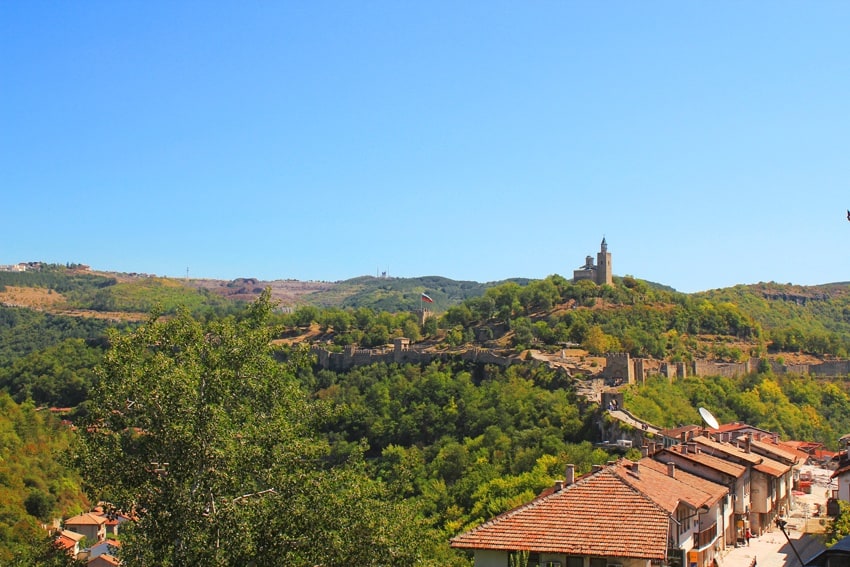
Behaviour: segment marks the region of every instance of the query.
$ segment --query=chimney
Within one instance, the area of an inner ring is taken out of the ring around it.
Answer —
[[[564,484],[567,486],[574,484],[575,480],[575,464],[566,464],[566,472]]]
[[[682,443],[681,446],[681,452],[683,455],[687,455],[688,453],[688,444],[686,443]]]
[[[667,465],[667,473],[669,477],[674,478],[675,478],[675,476],[676,466],[674,462],[668,462]]]
[[[554,490],[555,492],[559,492],[563,489],[564,485],[564,481],[556,480],[554,484]]]
[[[751,447],[753,439],[753,434],[749,433],[746,438],[745,447],[746,454],[747,453],[751,453]]]
[[[603,466],[601,465],[592,465],[592,468],[591,473],[596,473],[600,472],[603,468]]]
[[[639,475],[639,463],[637,462],[633,462],[631,468],[631,470],[635,475]]]

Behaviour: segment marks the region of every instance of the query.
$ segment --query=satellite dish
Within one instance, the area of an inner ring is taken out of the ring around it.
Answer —
[[[698,411],[706,425],[714,429],[719,429],[719,423],[709,410],[703,407],[699,407]]]

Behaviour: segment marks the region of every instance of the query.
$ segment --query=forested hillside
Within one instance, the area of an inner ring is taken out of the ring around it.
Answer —
[[[43,549],[47,534],[42,528],[42,524],[50,524],[54,518],[65,517],[82,512],[89,505],[82,491],[79,472],[65,465],[65,454],[72,440],[72,432],[47,412],[36,410],[31,403],[15,404],[7,394],[0,392],[0,564],[11,564],[13,560],[21,561],[22,566],[35,551]]]
[[[320,482],[345,482],[369,495],[360,514],[373,523],[381,506],[386,517],[416,518],[421,531],[417,539],[440,564],[468,565],[468,559],[444,545],[458,531],[524,501],[557,479],[568,461],[582,472],[612,457],[594,446],[593,407],[575,395],[575,384],[586,376],[561,374],[541,365],[519,364],[504,368],[463,363],[457,358],[425,365],[373,364],[338,373],[313,367],[304,347],[315,343],[336,352],[349,345],[378,348],[403,335],[417,348],[449,353],[477,347],[524,359],[526,349],[555,352],[568,348],[592,355],[626,351],[634,356],[679,361],[704,360],[740,361],[752,356],[789,360],[846,357],[850,349],[850,293],[844,284],[804,288],[770,283],[688,295],[630,277],[616,278],[613,287],[569,281],[557,274],[541,280],[481,284],[426,277],[415,281],[362,278],[290,310],[279,310],[267,296],[260,309],[163,278],[103,276],[54,265],[41,272],[0,275],[0,385],[5,414],[57,433],[36,461],[26,451],[8,450],[0,464],[30,474],[30,480],[7,477],[18,516],[1,535],[4,554],[29,539],[15,535],[46,515],[66,513],[83,502],[76,480],[56,486],[46,479],[74,477],[54,459],[65,448],[70,429],[59,429],[38,407],[72,407],[69,417],[79,423],[114,423],[116,444],[96,454],[105,460],[77,461],[93,480],[91,498],[106,496],[101,467],[127,465],[128,483],[138,466],[111,460],[155,438],[124,436],[129,408],[148,409],[167,398],[172,400],[157,423],[182,435],[194,427],[198,436],[210,424],[180,422],[200,408],[217,422],[215,458],[236,459],[242,442],[264,438],[262,411],[246,422],[248,407],[231,407],[221,398],[187,409],[201,382],[185,382],[206,367],[225,390],[252,396],[276,387],[265,379],[274,375],[310,419],[298,425],[300,437],[291,439],[312,465],[300,470]],[[626,406],[635,414],[663,427],[700,422],[694,407],[709,407],[723,421],[742,420],[785,436],[833,445],[839,435],[850,432],[850,383],[846,377],[821,378],[773,374],[764,366],[759,373],[735,378],[692,376],[672,382],[656,380],[626,389]],[[11,425],[19,440],[9,437],[9,447],[28,447],[26,427]],[[277,367],[253,350],[271,338]],[[435,300],[423,324],[418,311],[423,291]],[[297,505],[301,514],[322,499],[317,491]],[[318,512],[311,521],[331,530],[333,519]],[[251,391],[227,381],[251,375]],[[204,341],[217,335],[234,350]],[[264,490],[262,482],[245,487],[244,494]],[[11,298],[27,298],[35,303],[25,308]],[[240,370],[240,357],[257,362]],[[306,530],[305,523],[280,529]],[[144,460],[167,460],[144,453]],[[256,513],[273,513],[259,504]]]

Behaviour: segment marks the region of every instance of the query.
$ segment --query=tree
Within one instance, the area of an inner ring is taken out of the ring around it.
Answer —
[[[284,363],[277,362],[271,340],[274,331],[266,324],[273,308],[268,290],[241,317],[201,323],[184,311],[168,321],[154,317],[131,334],[110,336],[113,346],[105,356],[103,376],[94,394],[91,412],[82,426],[78,460],[92,495],[137,518],[124,537],[121,552],[125,565],[295,565],[338,564],[337,557],[328,557],[326,533],[343,518],[351,519],[351,529],[338,529],[332,552],[355,557],[359,565],[414,565],[426,546],[427,531],[385,492],[385,487],[354,466],[324,467],[328,446],[313,437],[323,408],[308,400],[297,384],[296,371],[308,363],[307,350],[290,350]]]
[[[850,506],[844,501],[838,499],[839,513],[831,524],[826,535],[826,546],[832,546],[843,538],[850,534]]]
[[[32,489],[24,502],[27,513],[45,522],[50,519],[50,515],[55,504],[55,499],[49,494],[39,489]]]

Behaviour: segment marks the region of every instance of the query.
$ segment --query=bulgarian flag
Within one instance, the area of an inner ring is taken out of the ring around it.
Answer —
[[[421,300],[428,303],[433,303],[434,301],[433,299],[423,292],[421,295]]]

